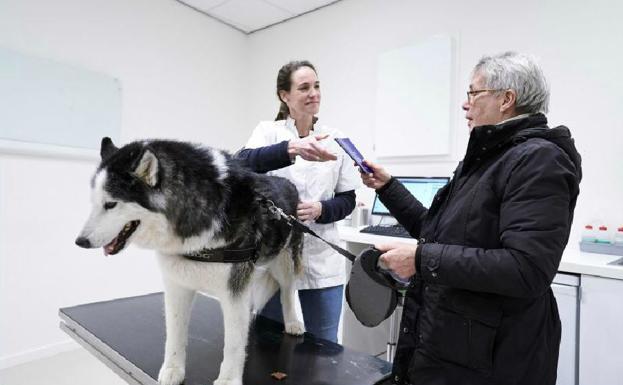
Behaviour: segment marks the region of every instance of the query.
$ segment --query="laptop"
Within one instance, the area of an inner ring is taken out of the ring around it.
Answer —
[[[429,208],[436,193],[449,182],[450,177],[396,177],[411,193],[415,197],[427,208]],[[375,197],[372,209],[372,215],[380,215],[391,216],[388,209],[383,205],[377,194]]]
[[[449,182],[450,177],[396,177],[407,189],[415,197],[427,208],[429,208],[437,192]],[[376,225],[363,228],[360,232],[380,235],[404,237],[411,237],[401,225],[387,226]],[[390,212],[381,201],[376,194],[374,201],[371,214],[382,216],[391,216]]]

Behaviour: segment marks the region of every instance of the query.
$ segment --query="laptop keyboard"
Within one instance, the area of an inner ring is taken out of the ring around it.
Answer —
[[[399,225],[380,226],[382,225],[373,225],[365,227],[360,230],[361,233],[366,233],[385,236],[401,237],[406,238],[411,238],[411,236],[402,226],[398,224]]]

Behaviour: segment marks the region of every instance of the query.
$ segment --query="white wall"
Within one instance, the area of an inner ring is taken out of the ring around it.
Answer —
[[[245,99],[240,97],[245,86],[242,80],[246,69],[246,36],[171,0],[93,1],[72,0],[46,1],[3,0],[0,4],[0,46],[106,74],[119,79],[122,87],[122,141],[126,142],[136,138],[163,137],[196,141],[222,148],[237,149],[247,135],[241,128]],[[160,276],[152,252],[131,248],[118,255],[105,258],[101,250],[84,251],[73,244],[89,211],[89,181],[98,161],[0,153],[0,368],[73,347],[66,335],[58,329],[58,307],[141,294],[161,290]]]
[[[449,157],[381,161],[394,175],[449,175],[463,155],[468,139],[468,130],[461,107],[469,83],[471,69],[482,55],[511,50],[532,53],[539,57],[551,84],[552,95],[549,118],[551,126],[565,124],[571,129],[583,159],[584,174],[571,242],[577,241],[579,227],[586,221],[600,217],[612,224],[623,226],[623,161],[619,158],[623,144],[623,126],[621,115],[623,76],[623,26],[618,20],[623,11],[623,3],[604,0],[588,2],[581,0],[531,0],[520,2],[442,0],[433,2],[398,0],[345,0],[334,5],[250,36],[250,53],[255,60],[250,73],[252,81],[247,127],[253,127],[259,120],[272,118],[277,109],[274,85],[278,68],[288,60],[305,58],[315,64],[319,72],[323,99],[319,119],[344,130],[369,158],[374,158],[373,143],[377,56],[382,52],[406,45],[416,44],[434,35],[450,35],[456,43],[456,70],[452,98],[455,107],[451,121],[453,152]],[[359,194],[369,201],[372,196],[367,190]]]

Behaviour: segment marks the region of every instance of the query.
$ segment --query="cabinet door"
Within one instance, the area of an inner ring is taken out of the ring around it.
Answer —
[[[557,375],[557,385],[577,385],[577,338],[578,332],[577,328],[578,314],[578,287],[558,284],[552,284],[552,289],[556,299],[561,321],[562,330]]]
[[[581,282],[580,327],[580,353],[579,366],[580,385],[623,385],[623,280],[610,279],[583,275]]]

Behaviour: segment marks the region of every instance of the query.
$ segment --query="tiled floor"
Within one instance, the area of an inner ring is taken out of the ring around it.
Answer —
[[[66,352],[47,358],[19,365],[0,371],[0,385],[6,385],[121,385],[128,385],[120,377],[84,349],[82,348]]]

